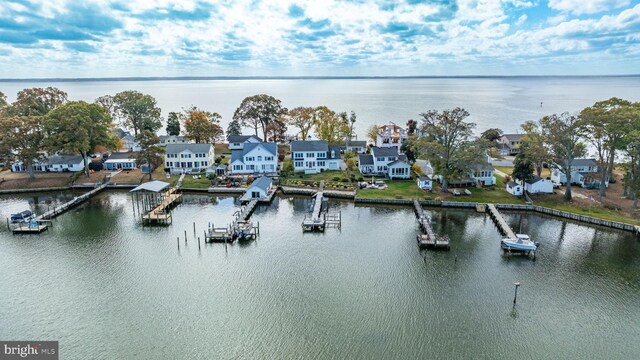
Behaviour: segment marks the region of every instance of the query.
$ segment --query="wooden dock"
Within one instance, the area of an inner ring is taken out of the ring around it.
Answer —
[[[501,233],[505,236],[510,239],[517,239],[516,235],[504,219],[497,209],[494,204],[487,204],[487,208],[490,216],[491,217]]]
[[[98,186],[92,190],[80,196],[75,197],[71,200],[48,211],[36,217],[37,221],[45,220],[49,220],[57,216],[87,200],[94,195],[101,191],[106,187],[106,183]]]
[[[178,188],[174,187],[162,193],[161,202],[148,212],[142,216],[142,220],[151,223],[151,222],[169,224],[172,220],[172,215],[170,210],[181,201],[182,201],[183,197],[182,193],[178,192]]]
[[[312,214],[310,219],[304,218],[302,225],[303,231],[315,231],[324,232],[326,224],[326,218],[321,213],[322,208],[323,192],[321,189],[320,191],[316,192],[313,207]]]
[[[11,228],[12,234],[39,234],[47,230],[49,226],[49,221],[41,220],[34,225],[22,223],[15,227]]]
[[[441,249],[450,250],[450,240],[448,236],[440,236],[435,233],[431,225],[431,218],[425,214],[423,209],[417,200],[414,200],[414,210],[422,233],[417,236],[417,241],[420,248]]]

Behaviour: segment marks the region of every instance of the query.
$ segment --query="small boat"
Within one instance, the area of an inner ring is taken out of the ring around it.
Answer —
[[[540,244],[532,242],[529,236],[525,234],[516,234],[516,239],[505,238],[501,242],[501,247],[506,250],[517,251],[522,251],[527,252],[536,251],[539,245]]]
[[[24,210],[26,211],[18,212],[20,213],[11,214],[11,223],[26,223],[30,221],[33,217],[33,213],[29,210]]]

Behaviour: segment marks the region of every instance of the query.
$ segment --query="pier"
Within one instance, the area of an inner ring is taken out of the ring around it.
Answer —
[[[319,189],[316,193],[312,195],[314,198],[313,208],[311,216],[309,219],[305,216],[302,223],[303,232],[324,232],[327,227],[333,227],[341,229],[341,212],[329,212],[327,209],[323,214],[322,209],[322,204],[324,197],[324,190],[323,192],[324,181],[321,181]]]
[[[417,200],[414,200],[414,210],[421,230],[421,234],[417,235],[417,241],[420,248],[439,249],[450,250],[450,239],[447,235],[440,236],[435,233],[431,225],[431,218],[425,214],[423,209]]]
[[[149,223],[162,224],[166,225],[172,223],[172,209],[183,200],[183,196],[178,187],[174,187],[165,191],[170,184],[162,181],[151,181],[140,185],[130,191],[134,197],[134,214],[137,206],[137,212],[141,215],[142,224]],[[142,203],[142,210],[139,209]]]
[[[69,201],[61,205],[57,206],[41,215],[37,216],[36,219],[38,221],[46,220],[50,220],[55,217],[70,209],[87,200],[91,197],[104,189],[107,185],[106,183],[98,186],[92,190],[80,196],[76,197]]]
[[[501,233],[505,236],[510,239],[517,239],[516,235],[506,222],[493,203],[487,205],[488,212],[491,217]]]

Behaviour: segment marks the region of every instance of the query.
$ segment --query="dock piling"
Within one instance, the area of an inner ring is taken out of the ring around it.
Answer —
[[[515,291],[513,303],[514,307],[515,307],[517,299],[518,287],[521,285],[519,284],[521,283],[518,282],[514,283],[515,287]]]
[[[187,232],[185,229],[184,233],[185,245],[187,244]]]
[[[180,240],[178,236],[177,239],[177,246],[179,251],[180,248],[179,243],[180,245]]]

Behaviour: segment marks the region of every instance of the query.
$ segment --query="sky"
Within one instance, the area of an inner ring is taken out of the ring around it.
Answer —
[[[183,76],[382,76],[537,75],[612,75],[640,73],[640,0],[465,0],[453,1],[277,0],[269,1],[247,0],[203,1],[128,0],[76,1],[56,0],[0,0],[0,78],[166,77]]]

